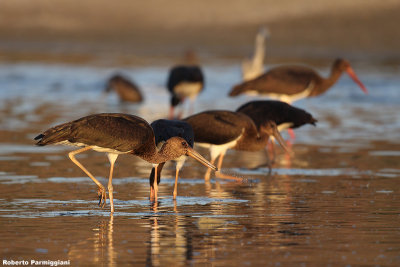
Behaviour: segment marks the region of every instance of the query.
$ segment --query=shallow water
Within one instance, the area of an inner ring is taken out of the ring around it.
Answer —
[[[71,265],[95,265],[112,266],[126,264],[154,266],[185,265],[236,266],[256,265],[265,266],[400,266],[400,141],[400,119],[399,115],[400,98],[398,69],[381,69],[368,66],[355,67],[357,73],[371,93],[366,97],[346,75],[326,94],[320,97],[298,102],[294,105],[306,109],[319,120],[317,127],[306,126],[296,131],[296,140],[293,146],[295,157],[289,158],[280,151],[270,176],[266,167],[257,167],[266,162],[265,154],[229,151],[224,159],[223,173],[248,178],[244,183],[215,179],[205,184],[203,177],[205,168],[191,159],[187,161],[180,177],[177,200],[173,202],[174,165],[166,165],[160,187],[159,203],[150,203],[148,177],[151,165],[137,158],[122,156],[118,158],[113,180],[116,213],[110,217],[108,204],[103,210],[97,206],[97,187],[66,157],[70,148],[61,146],[35,147],[32,139],[40,132],[56,124],[99,112],[124,112],[137,114],[151,121],[165,116],[168,106],[167,94],[164,88],[168,68],[162,67],[127,68],[122,71],[133,78],[143,89],[146,101],[139,105],[120,105],[115,95],[104,96],[101,92],[107,77],[117,70],[111,68],[34,64],[2,64],[0,68],[0,252],[1,260],[70,260]],[[252,98],[247,97],[227,98],[227,92],[240,78],[240,67],[212,65],[205,68],[207,86],[196,105],[196,111],[214,108],[235,109]],[[90,152],[78,158],[102,183],[106,185],[109,165],[107,158],[102,153]],[[199,148],[200,152],[208,158],[207,150]]]

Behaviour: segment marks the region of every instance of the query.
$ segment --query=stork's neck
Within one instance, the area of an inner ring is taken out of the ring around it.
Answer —
[[[169,156],[164,146],[159,150],[157,150],[157,149],[154,138],[150,140],[141,146],[141,148],[143,149],[134,151],[131,153],[138,156],[141,158],[146,161],[154,164],[158,164],[170,160]]]
[[[256,141],[249,145],[249,150],[253,150],[256,151],[261,149],[265,147],[267,144],[270,136],[266,133],[262,132],[255,140]]]
[[[167,150],[164,147],[164,145],[158,152],[156,147],[155,145],[145,153],[140,155],[141,158],[149,162],[154,164],[158,164],[173,159],[169,154]]]
[[[244,134],[243,138],[240,139],[236,147],[238,150],[251,151],[256,151],[260,150],[267,145],[267,143],[269,139],[269,135],[264,132],[259,133],[261,134]]]
[[[341,75],[342,75],[343,71],[336,67],[336,65],[333,65],[329,77],[325,79],[324,78],[320,87],[319,94],[321,94],[325,92],[337,82]]]
[[[253,67],[258,67],[262,68],[265,55],[265,37],[259,34],[258,34],[256,38],[255,47],[255,51],[253,56],[252,63]]]

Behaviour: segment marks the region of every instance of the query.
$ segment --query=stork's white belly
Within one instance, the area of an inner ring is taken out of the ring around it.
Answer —
[[[285,102],[290,104],[291,103],[297,101],[297,100],[305,98],[309,96],[315,85],[315,83],[311,82],[303,91],[296,94],[289,95],[282,93],[261,93],[262,95],[267,97],[273,99]],[[250,96],[255,96],[260,95],[260,92],[255,90],[250,90],[246,91],[246,94]]]
[[[100,152],[110,153],[117,154],[126,154],[131,152],[133,151],[128,151],[124,152],[116,150],[111,148],[107,148],[96,146],[91,146],[93,151],[94,150]],[[70,146],[85,147],[89,146],[89,145],[82,143],[74,143],[64,140],[66,141],[59,142],[55,144],[58,144]]]
[[[176,85],[174,89],[174,93],[180,97],[185,98],[189,98],[193,99],[194,98],[198,95],[201,90],[203,85],[202,84],[201,82],[182,82],[177,85]]]
[[[215,159],[217,157],[221,154],[223,154],[229,149],[235,147],[238,141],[242,136],[242,133],[239,137],[232,141],[231,142],[219,145],[204,143],[195,143],[198,145],[202,147],[208,148],[210,149],[211,159]]]

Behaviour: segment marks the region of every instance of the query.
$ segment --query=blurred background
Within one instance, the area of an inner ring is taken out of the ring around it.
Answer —
[[[231,60],[248,56],[252,51],[254,37],[260,25],[267,25],[271,35],[267,43],[267,56],[270,63],[296,59],[317,60],[330,59],[339,55],[347,59],[389,64],[400,60],[400,36],[398,28],[400,24],[400,2],[396,0],[319,0],[283,0],[279,1],[269,0],[233,0],[229,1],[219,0],[187,1],[179,0],[121,1],[91,0],[34,0],[1,0],[0,5],[0,60],[13,61],[42,61],[95,62],[105,64],[146,64],[161,63],[170,58],[180,58],[184,50],[191,49],[197,52],[203,62],[210,60]]]

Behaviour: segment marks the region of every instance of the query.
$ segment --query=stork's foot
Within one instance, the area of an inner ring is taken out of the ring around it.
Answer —
[[[158,198],[156,191],[153,187],[150,187],[150,202],[157,202]]]
[[[99,187],[98,191],[99,203],[98,202],[99,207],[103,208],[106,204],[106,201],[107,197],[105,188]]]

